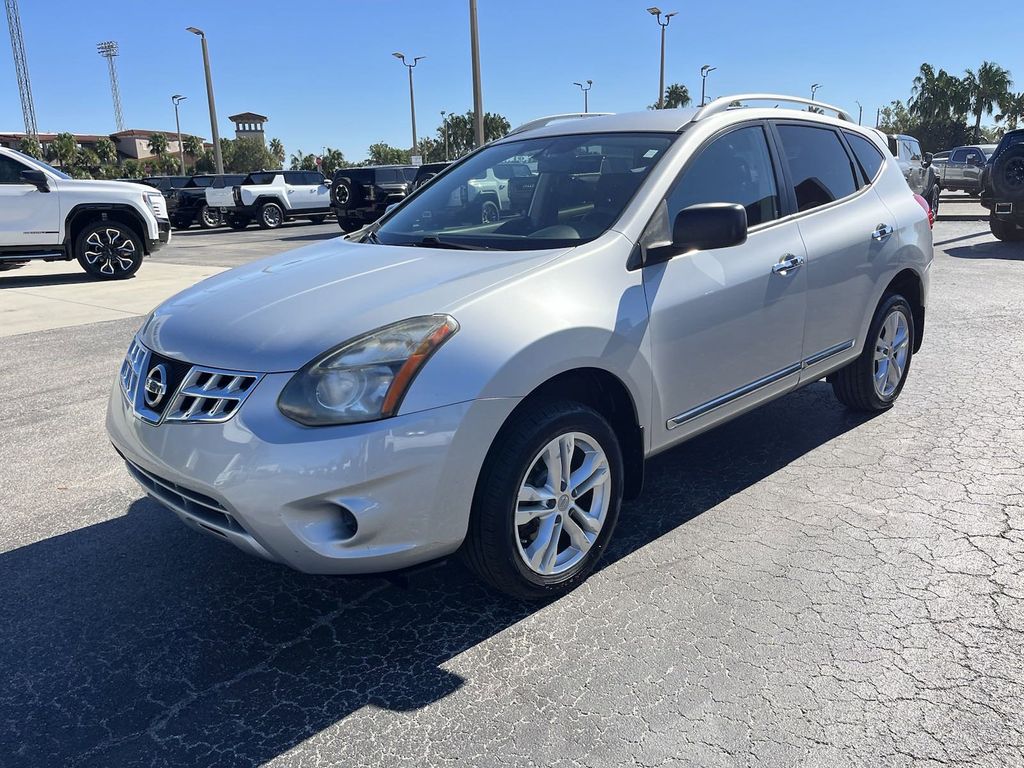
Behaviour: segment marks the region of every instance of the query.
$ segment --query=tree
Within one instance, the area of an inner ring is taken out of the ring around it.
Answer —
[[[315,162],[316,156],[311,153],[307,154],[300,149],[291,155],[290,162],[290,170],[315,170],[316,166]]]
[[[221,155],[224,169],[226,170],[233,167],[233,159],[235,148],[235,140],[224,138],[220,139],[221,151]]]
[[[95,148],[95,154],[102,165],[112,165],[117,163],[117,151],[113,141],[108,138],[102,138],[97,141]]]
[[[128,159],[123,163],[122,170],[125,178],[133,179],[142,178],[142,168],[140,162],[134,159]]]
[[[1011,92],[1012,80],[1008,71],[992,62],[984,61],[976,73],[968,68],[964,80],[970,104],[970,111],[975,117],[975,124],[974,129],[975,141],[979,141],[981,132],[981,122],[983,114],[992,116],[996,106],[1005,102]]]
[[[204,150],[204,143],[200,137],[192,135],[187,135],[183,137],[183,148],[186,153],[197,160]]]
[[[43,159],[43,151],[38,139],[32,136],[25,136],[20,139],[18,148],[22,153],[34,158],[39,159]]]
[[[995,117],[998,122],[1006,122],[1006,130],[1016,130],[1021,123],[1024,123],[1024,92],[1017,94],[1009,94],[1000,105],[1001,113]]]
[[[166,135],[162,133],[153,133],[148,140],[148,147],[151,152],[158,157],[162,158],[168,150],[168,141]]]
[[[686,85],[675,83],[666,87],[664,102],[664,109],[676,108],[688,106],[691,102],[691,98]],[[648,109],[658,109],[658,104],[649,105]]]
[[[370,146],[367,151],[368,153],[367,165],[377,165],[406,164],[410,162],[410,151],[391,146],[383,142],[379,142]]]
[[[325,151],[322,160],[321,170],[326,176],[331,177],[336,170],[346,166],[346,161],[341,150],[335,149],[328,147]]]
[[[275,159],[280,166],[283,167],[286,157],[285,149],[283,143],[277,138],[272,138],[269,144],[269,152]]]
[[[94,171],[98,170],[102,163],[96,151],[88,148],[81,148],[77,154],[76,159],[76,166],[83,170]]]
[[[908,104],[909,111],[924,122],[963,121],[970,107],[970,101],[965,80],[954,76],[941,69],[936,72],[931,64],[923,63],[920,68],[919,73],[914,79],[912,89],[912,97]]]
[[[66,132],[58,133],[50,146],[50,152],[53,159],[57,161],[62,168],[68,168],[73,164],[77,154],[78,148],[76,138],[70,133]]]
[[[475,145],[474,114],[472,110],[468,110],[463,114],[450,114],[447,119],[449,145],[451,157],[458,158],[472,150]],[[503,137],[511,130],[511,126],[507,118],[499,114],[487,112],[484,116],[484,135],[485,143]],[[443,156],[444,126],[439,126],[436,132],[437,139],[441,142]]]
[[[232,149],[230,166],[225,160],[225,167],[236,173],[247,173],[253,171],[275,168],[277,164],[275,159],[267,148],[262,140],[250,136],[234,140]]]

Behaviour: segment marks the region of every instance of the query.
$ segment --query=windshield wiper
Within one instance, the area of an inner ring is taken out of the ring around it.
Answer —
[[[436,236],[423,237],[418,243],[409,244],[418,247],[425,247],[446,249],[469,250],[497,250],[491,247],[482,245],[476,245],[456,242],[449,240],[442,240]]]

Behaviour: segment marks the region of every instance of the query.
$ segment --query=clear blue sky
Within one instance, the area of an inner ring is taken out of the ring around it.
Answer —
[[[188,95],[182,106],[182,130],[210,137],[199,40],[184,30],[189,24],[205,29],[209,39],[222,136],[234,136],[226,116],[245,110],[269,115],[268,135],[281,138],[288,151],[318,152],[324,144],[342,149],[349,160],[363,159],[367,145],[380,140],[402,147],[411,143],[406,73],[391,52],[428,56],[415,70],[419,134],[432,134],[440,120],[439,110],[464,111],[472,106],[467,0],[338,0],[289,3],[181,0],[175,3],[84,2],[65,0],[21,0],[22,22],[40,130],[108,133],[115,130],[105,63],[96,53],[95,43],[112,38],[120,43],[119,73],[126,127],[173,131],[172,93]],[[969,14],[967,3],[936,0],[927,4],[778,0],[767,2],[666,1],[661,8],[680,11],[668,28],[666,81],[683,83],[699,99],[701,64],[718,66],[709,80],[710,95],[763,90],[806,95],[812,82],[823,83],[817,97],[856,111],[856,98],[864,105],[865,122],[873,121],[876,107],[908,96],[912,79],[923,60],[957,73],[988,58],[1009,69],[1024,92],[1024,49],[1018,32],[1024,25],[1024,2],[1003,2]],[[659,27],[645,11],[651,0],[478,0],[485,109],[506,115],[513,125],[541,115],[582,109],[582,96],[571,82],[592,78],[592,111],[636,111],[657,99]],[[22,120],[7,33],[0,34],[0,130],[22,130]],[[964,21],[974,14],[978,27]]]

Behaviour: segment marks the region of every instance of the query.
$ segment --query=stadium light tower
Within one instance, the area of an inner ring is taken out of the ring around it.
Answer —
[[[11,40],[12,50],[26,134],[34,137],[38,135],[33,99],[31,89],[17,0],[5,0],[5,6]]]
[[[119,50],[118,43],[114,41],[106,41],[98,44],[97,47],[98,53],[103,57],[107,59],[108,65],[110,84],[114,109],[115,122],[118,132],[124,131],[124,123],[120,97],[115,63],[114,58],[119,55]]]

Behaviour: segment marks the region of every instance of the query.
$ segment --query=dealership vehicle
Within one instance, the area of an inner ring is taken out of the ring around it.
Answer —
[[[1024,129],[1018,129],[1005,134],[985,167],[982,180],[981,204],[990,211],[990,227],[992,234],[1000,240],[1014,242],[1024,241]]]
[[[410,185],[409,192],[412,192],[424,185],[445,169],[451,165],[451,162],[445,161],[441,162],[425,163],[417,167],[415,176]]]
[[[147,176],[138,180],[138,183],[142,183],[160,190],[165,196],[177,189],[184,187],[189,182],[190,176]]]
[[[208,186],[205,191],[206,202],[209,207],[221,210],[226,224],[236,229],[245,229],[254,219],[262,229],[275,229],[288,220],[308,219],[316,223],[322,223],[330,212],[330,187],[319,171],[294,171],[272,170],[249,173],[240,183],[230,186]]]
[[[974,195],[979,194],[981,190],[981,176],[985,165],[996,149],[996,145],[972,145],[958,147],[951,151],[947,160],[939,166],[933,163],[941,188],[947,191],[962,191]]]
[[[179,229],[186,229],[198,222],[202,229],[212,229],[223,225],[223,216],[221,208],[208,205],[206,198],[206,189],[213,187],[220,188],[228,188],[241,183],[245,178],[245,174],[197,174],[189,179],[183,186],[166,195],[168,202],[169,216],[173,226]]]
[[[170,227],[164,196],[150,186],[116,181],[76,180],[43,162],[11,149],[0,147],[0,270],[14,269],[32,260],[60,261],[76,259],[88,274],[99,279],[118,279],[130,277],[138,270],[144,257],[156,251],[170,240]]]
[[[361,233],[274,256],[212,277],[158,306],[133,339],[111,394],[106,428],[141,487],[191,526],[262,557],[311,573],[356,574],[408,568],[460,552],[478,575],[507,594],[527,598],[561,594],[588,576],[613,537],[623,500],[640,493],[647,458],[774,398],[827,377],[842,404],[868,413],[888,409],[900,394],[923,333],[932,241],[927,203],[910,192],[880,133],[858,126],[836,107],[800,98],[755,94],[720,98],[701,108],[535,121],[472,153]],[[467,185],[511,161],[532,168],[532,196],[494,222],[472,222],[449,204]],[[777,108],[783,102],[815,107],[816,112]]]
[[[338,169],[333,176],[331,194],[331,206],[342,229],[347,232],[353,232],[380,218],[388,207],[403,200],[411,191],[411,186],[417,175],[417,167],[409,165],[383,165]]]
[[[932,167],[933,156],[923,152],[917,139],[911,136],[895,134],[887,137],[890,151],[896,159],[911,191],[925,198],[934,214],[938,212],[941,187],[936,169]]]

